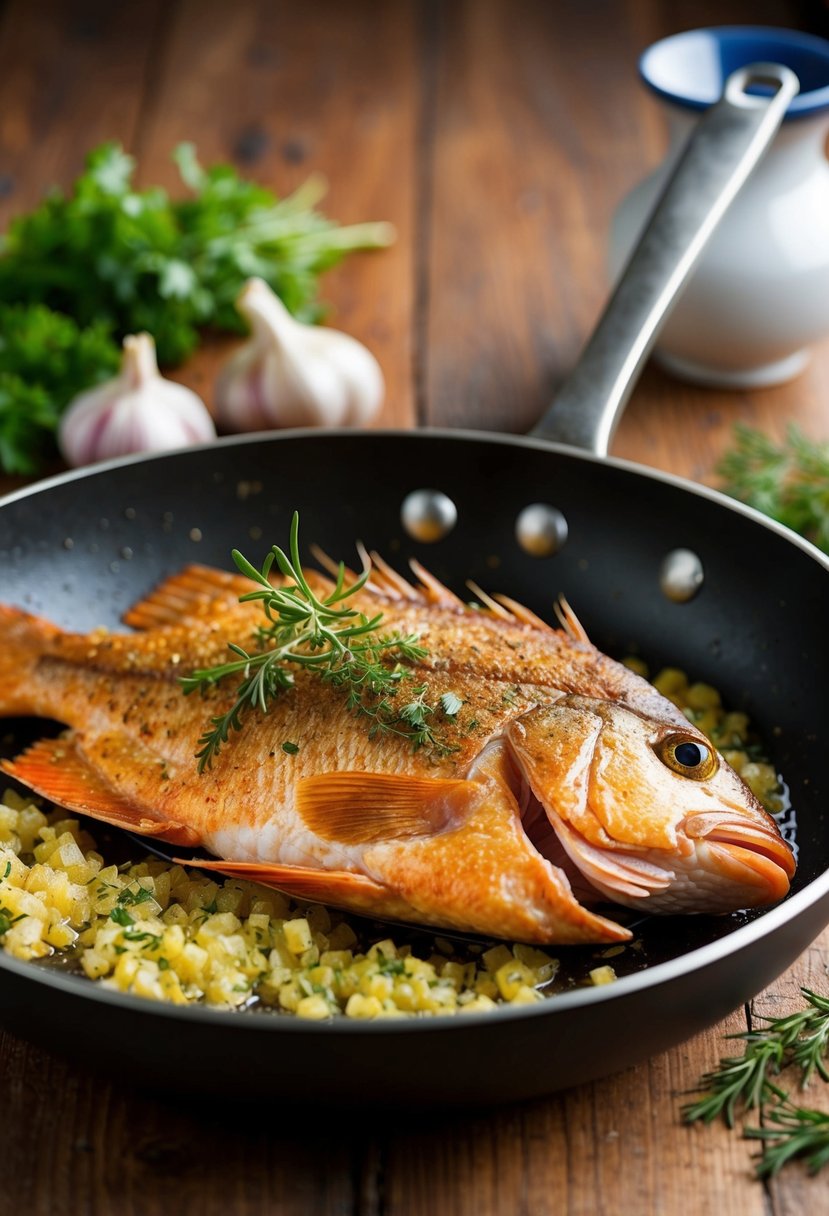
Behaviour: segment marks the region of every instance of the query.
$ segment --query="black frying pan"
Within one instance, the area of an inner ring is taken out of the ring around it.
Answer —
[[[291,512],[300,509],[304,537],[347,557],[356,537],[392,558],[414,556],[460,593],[467,578],[507,593],[547,616],[554,596],[564,590],[595,643],[615,656],[638,650],[655,666],[669,662],[719,687],[726,702],[751,714],[789,785],[797,814],[800,862],[792,893],[782,905],[756,917],[653,918],[638,928],[646,948],[613,958],[620,981],[603,988],[575,988],[540,1005],[475,1017],[318,1025],[285,1017],[162,1006],[102,989],[77,976],[0,956],[0,1017],[13,1032],[44,1042],[60,1042],[77,1057],[134,1082],[261,1097],[404,1104],[500,1101],[531,1097],[606,1074],[662,1050],[715,1022],[777,977],[829,921],[825,688],[829,687],[829,653],[824,643],[829,560],[786,530],[712,492],[634,466],[541,441],[453,432],[367,434],[288,432],[109,465],[52,480],[0,502],[0,597],[77,630],[118,625],[123,611],[166,575],[192,560],[227,566],[233,545],[255,551],[285,538]],[[414,542],[400,524],[401,501],[424,486],[446,492],[458,507],[458,525],[438,544]],[[515,520],[525,505],[549,501],[566,516],[570,539],[555,557],[533,558],[515,540]],[[659,577],[664,557],[679,546],[696,553],[705,576],[697,595],[681,604],[664,596]],[[575,975],[596,964],[588,950],[561,949],[563,971]],[[611,428],[604,415],[589,440],[601,450]],[[617,412],[623,395],[618,367],[609,399]],[[581,414],[565,407],[562,414],[580,425]]]

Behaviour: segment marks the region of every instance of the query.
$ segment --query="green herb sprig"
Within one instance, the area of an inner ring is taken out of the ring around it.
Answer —
[[[815,1174],[829,1162],[829,1113],[796,1105],[784,1100],[776,1107],[765,1114],[769,1121],[765,1126],[747,1128],[744,1133],[747,1138],[761,1140],[763,1144],[762,1153],[756,1167],[759,1178],[774,1176],[790,1161],[796,1158],[804,1158],[810,1173]]]
[[[806,1006],[786,1016],[766,1019],[767,1024],[757,1029],[729,1036],[744,1042],[743,1056],[722,1057],[717,1068],[701,1077],[699,1089],[705,1092],[701,1098],[683,1108],[682,1115],[685,1122],[701,1121],[709,1123],[722,1115],[728,1127],[733,1127],[738,1109],[759,1110],[765,1121],[765,1126],[745,1129],[745,1137],[763,1140],[763,1150],[757,1165],[758,1176],[775,1174],[790,1158],[806,1156],[810,1169],[816,1171],[829,1162],[829,1115],[793,1104],[787,1092],[774,1079],[788,1067],[800,1070],[800,1088],[805,1088],[815,1075],[828,1082],[827,1052],[829,1048],[829,998],[802,987]]]
[[[370,719],[370,736],[383,731],[409,738],[415,747],[441,746],[427,720],[434,711],[422,701],[426,686],[414,690],[412,701],[396,710],[391,700],[411,671],[404,664],[416,662],[428,653],[418,643],[418,635],[380,634],[381,612],[370,618],[344,603],[364,587],[371,570],[365,569],[355,582],[346,585],[344,564],[340,564],[334,588],[321,600],[311,588],[301,566],[298,538],[299,516],[294,513],[290,532],[289,555],[275,545],[259,570],[237,550],[232,551],[237,568],[256,585],[256,589],[240,597],[240,602],[260,602],[268,623],[258,628],[254,650],[229,642],[229,648],[238,658],[213,667],[198,670],[180,680],[184,692],[205,691],[227,677],[242,676],[232,705],[225,713],[212,717],[196,752],[200,772],[210,765],[233,731],[241,731],[248,712],[258,709],[265,713],[276,698],[295,683],[291,665],[309,670],[328,683],[347,691],[347,706]],[[286,581],[277,587],[268,578],[275,564]]]
[[[23,918],[25,914],[14,915],[11,911],[2,905],[0,905],[0,939],[8,932],[11,927]]]
[[[279,199],[271,190],[242,178],[231,165],[200,166],[193,144],[182,144],[172,154],[189,197],[173,200],[160,188],[137,190],[133,184],[135,161],[115,142],[94,148],[68,195],[54,189],[35,209],[14,219],[0,241],[0,307],[19,311],[0,315],[0,335],[23,328],[23,341],[15,334],[0,345],[0,467],[9,472],[32,473],[53,450],[56,419],[72,397],[113,371],[119,363],[119,344],[125,335],[145,331],[153,336],[161,366],[179,365],[194,351],[205,328],[240,333],[246,327],[234,304],[245,282],[255,275],[265,280],[300,320],[315,321],[322,311],[317,295],[319,275],[354,250],[387,247],[395,233],[387,222],[339,226],[316,209],[326,188],[322,177],[314,176],[291,195]]]
[[[823,550],[829,552],[829,443],[817,444],[802,434],[797,427],[791,426],[784,441],[778,445],[763,434],[744,425],[735,428],[735,447],[723,457],[716,469],[725,492],[802,534]]]

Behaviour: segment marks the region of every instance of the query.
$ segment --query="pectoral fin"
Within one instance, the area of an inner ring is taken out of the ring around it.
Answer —
[[[113,789],[80,752],[71,737],[40,740],[15,759],[0,761],[0,768],[29,788],[61,806],[90,816],[98,820],[146,836],[164,839],[176,844],[194,846],[200,844],[200,836],[191,828],[176,821],[151,819],[131,801]]]
[[[480,788],[475,782],[463,780],[418,778],[393,774],[350,772],[333,772],[306,778],[298,783],[296,793],[296,809],[308,827],[321,839],[352,845],[369,844],[392,840],[399,841],[431,836],[448,829],[461,819],[471,800],[480,795]]]

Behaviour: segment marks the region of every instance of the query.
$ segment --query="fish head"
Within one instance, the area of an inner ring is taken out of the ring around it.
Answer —
[[[668,706],[664,715],[648,716],[621,703],[568,694],[551,705],[536,707],[510,724],[506,734],[527,795],[524,821],[538,848],[602,896],[625,905],[659,913],[724,912],[774,903],[786,895],[795,866],[792,850],[754,794],[699,730]]]

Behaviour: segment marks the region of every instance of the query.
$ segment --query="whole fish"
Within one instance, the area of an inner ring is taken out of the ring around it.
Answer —
[[[13,607],[0,607],[0,716],[39,715],[67,724],[61,737],[42,740],[2,767],[17,780],[62,806],[179,846],[202,846],[217,857],[214,869],[273,885],[295,896],[381,917],[542,944],[601,943],[627,940],[631,932],[594,908],[605,900],[653,913],[721,913],[775,902],[785,895],[795,868],[791,850],[753,794],[682,712],[644,680],[591,645],[569,607],[561,611],[563,628],[554,628],[509,599],[482,597],[483,609],[469,608],[415,562],[416,586],[374,556],[373,574],[352,605],[372,617],[382,611],[384,630],[418,634],[428,654],[410,667],[423,703],[437,707],[448,692],[455,712],[433,711],[441,747],[413,749],[411,740],[384,732],[371,737],[366,719],[349,710],[343,692],[302,669],[266,713],[250,711],[245,727],[201,774],[194,759],[207,717],[229,710],[236,691],[220,682],[203,698],[182,695],[180,676],[227,660],[227,642],[253,636],[262,611],[237,598],[251,587],[246,578],[193,566],[163,583],[124,617],[135,633],[71,634]],[[334,582],[318,574],[313,590],[325,595]]]

